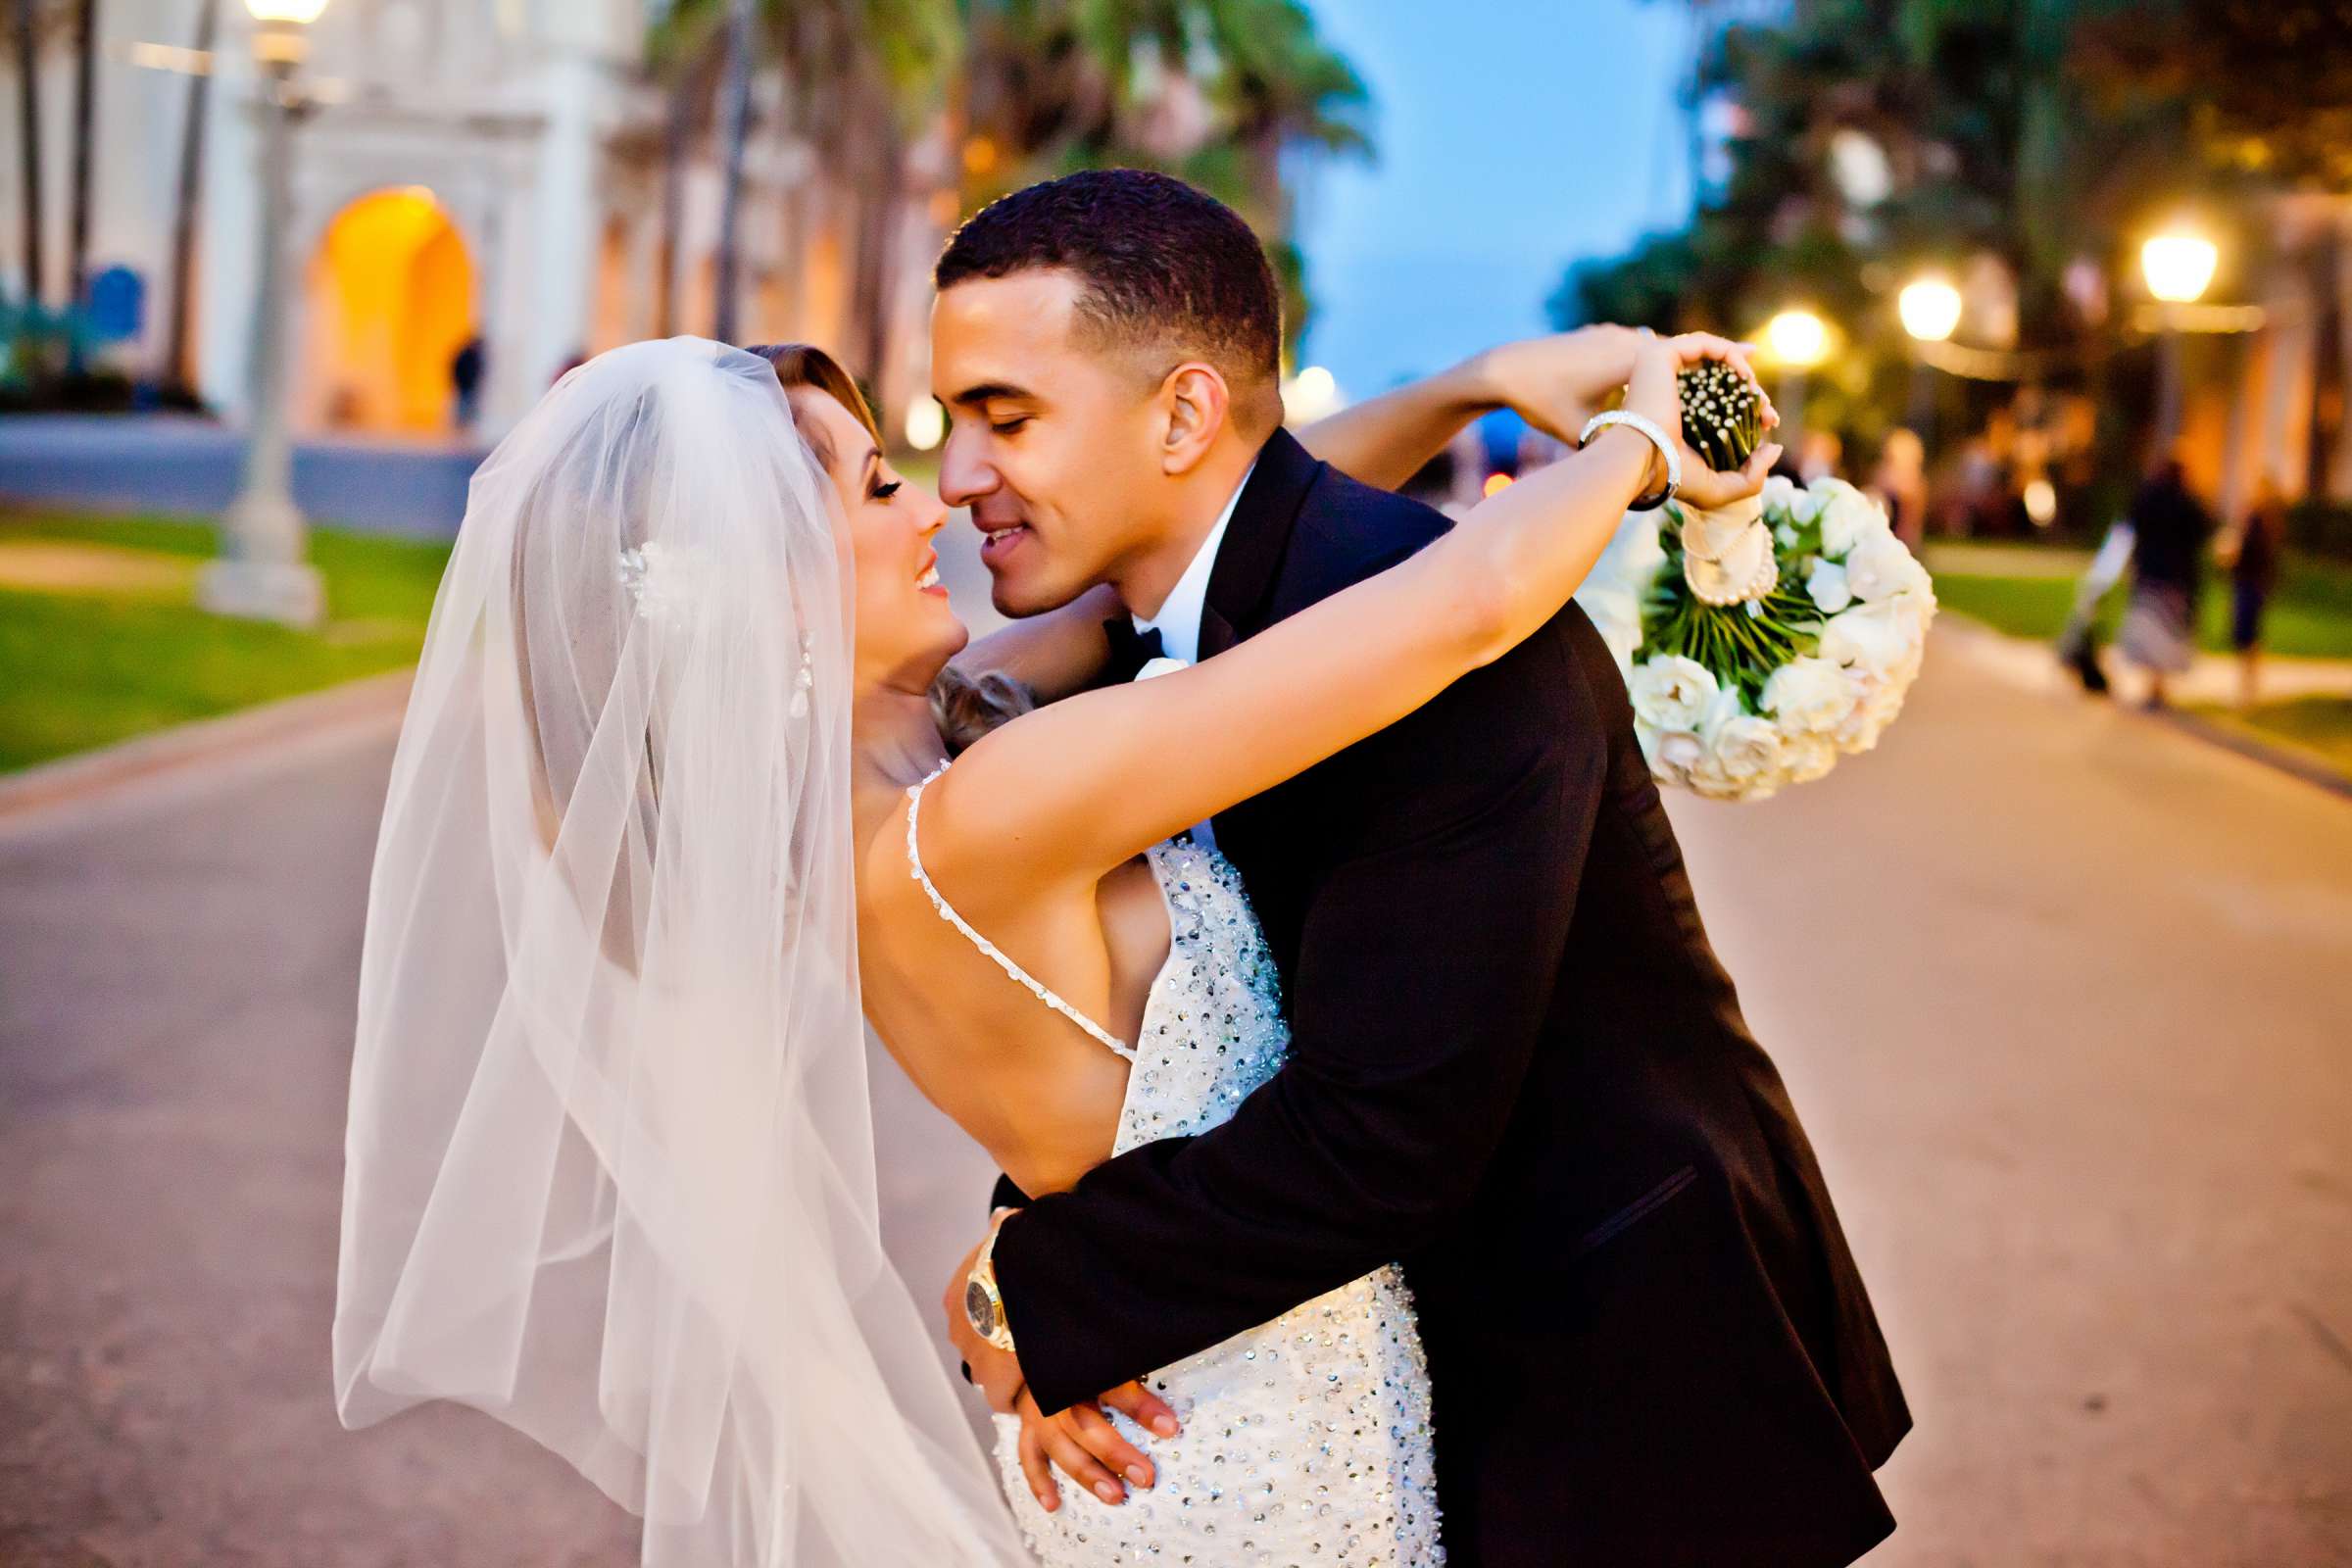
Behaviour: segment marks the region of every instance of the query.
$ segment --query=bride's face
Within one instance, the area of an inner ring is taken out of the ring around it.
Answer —
[[[937,673],[968,641],[968,632],[950,606],[948,592],[940,580],[932,541],[946,520],[948,511],[936,495],[894,472],[863,424],[835,399],[818,391],[800,391],[793,398],[795,414],[825,465],[842,503],[854,567],[854,627],[856,673],[859,691],[885,685],[915,693],[926,692]]]

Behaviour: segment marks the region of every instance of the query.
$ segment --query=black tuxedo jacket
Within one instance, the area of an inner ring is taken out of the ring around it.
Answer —
[[[1893,1528],[1873,1477],[1910,1422],[1885,1345],[1807,1140],[1707,941],[1611,655],[1573,605],[1536,636],[1400,722],[1213,821],[1218,844],[1241,871],[1283,975],[1294,1035],[1288,1063],[1220,1128],[1129,1151],[1004,1228],[994,1260],[1020,1358],[1040,1403],[1051,1412],[1208,1347],[1393,1260],[1405,1265],[1434,1380],[1439,1492],[1450,1567],[1847,1564]],[[1351,481],[1277,432],[1244,490],[1213,569],[1200,645],[1205,658],[1416,552],[1448,526],[1437,512]]]

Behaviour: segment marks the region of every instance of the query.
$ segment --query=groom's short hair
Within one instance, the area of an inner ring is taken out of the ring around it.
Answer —
[[[974,278],[999,278],[1030,270],[1064,270],[1082,280],[1081,318],[1102,341],[1167,347],[1200,357],[1242,387],[1274,383],[1280,375],[1281,298],[1263,248],[1245,220],[1221,202],[1179,179],[1152,172],[1122,169],[1084,172],[1033,185],[995,201],[963,223],[950,239],[934,272],[939,291]]]

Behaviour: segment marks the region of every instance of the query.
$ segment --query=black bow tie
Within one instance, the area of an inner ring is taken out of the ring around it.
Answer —
[[[1160,631],[1156,628],[1139,631],[1128,616],[1117,616],[1104,621],[1104,629],[1109,643],[1110,655],[1105,673],[1106,683],[1123,683],[1131,680],[1152,660],[1163,657],[1164,650]]]

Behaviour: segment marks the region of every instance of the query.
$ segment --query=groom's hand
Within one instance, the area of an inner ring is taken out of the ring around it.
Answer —
[[[1012,1414],[1024,1381],[1016,1355],[988,1344],[973,1328],[963,1306],[965,1284],[977,1260],[979,1246],[975,1245],[950,1278],[942,1303],[951,1344],[963,1364],[965,1379],[981,1390],[991,1410],[1000,1414]]]
[[[981,1244],[976,1244],[950,1277],[942,1303],[951,1343],[963,1362],[966,1379],[982,1390],[993,1412],[1018,1414],[1022,1427],[1018,1452],[1023,1471],[1041,1506],[1051,1513],[1059,1507],[1059,1491],[1051,1471],[1056,1466],[1112,1505],[1126,1500],[1123,1480],[1147,1489],[1155,1484],[1151,1460],[1122,1437],[1103,1413],[1106,1406],[1164,1439],[1178,1436],[1182,1428],[1172,1408],[1137,1382],[1126,1383],[1088,1402],[1048,1417],[1028,1392],[1016,1355],[989,1345],[973,1328],[963,1306],[964,1286],[978,1260]]]

